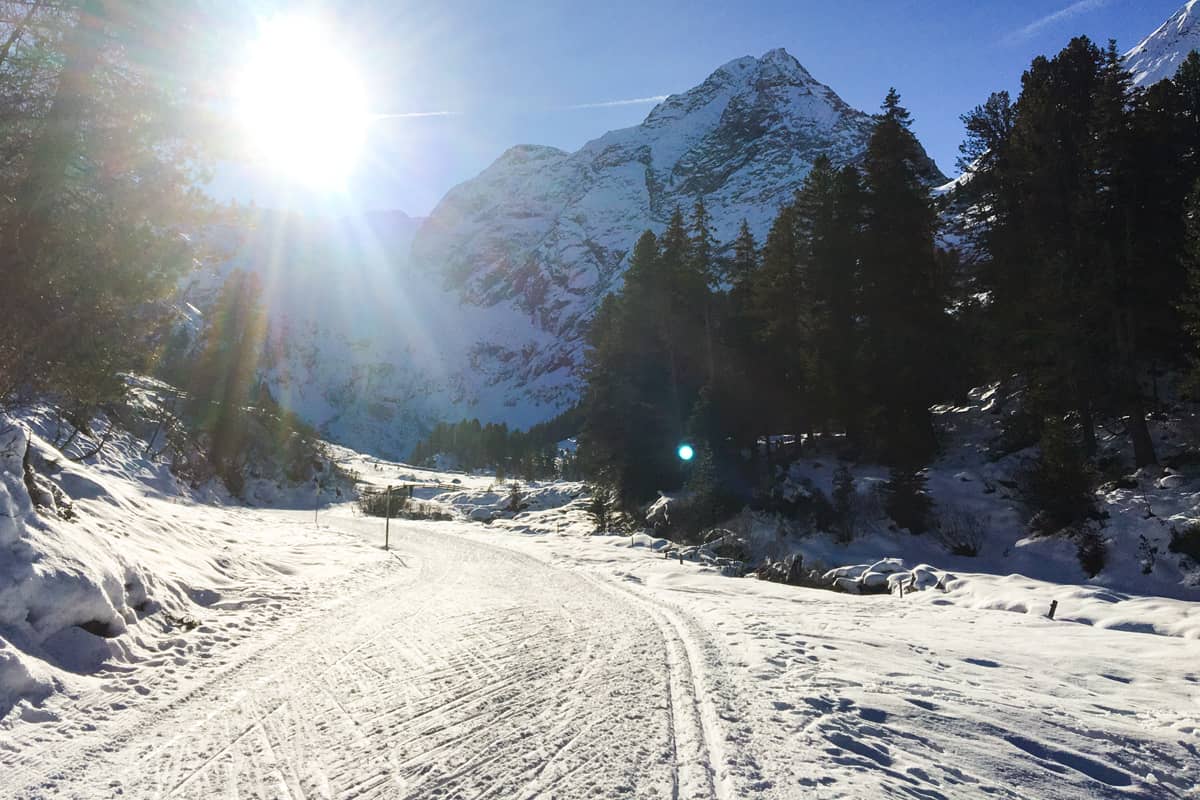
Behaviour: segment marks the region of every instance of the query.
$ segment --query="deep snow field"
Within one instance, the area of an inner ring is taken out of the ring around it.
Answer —
[[[935,464],[929,482],[954,484],[956,500],[991,518],[996,531],[978,559],[951,557],[901,531],[869,530],[847,548],[818,536],[794,542],[760,520],[746,519],[742,529],[760,555],[797,549],[831,567],[895,557],[931,564],[942,586],[906,594],[856,595],[728,577],[712,564],[664,558],[668,543],[650,536],[591,536],[581,484],[551,483],[524,487],[527,511],[506,514],[507,490],[485,476],[420,470],[332,448],[334,459],[371,486],[417,484],[416,496],[456,510],[455,522],[391,521],[391,550],[382,550],[383,523],[329,492],[314,522],[314,494],[252,485],[253,507],[235,503],[217,489],[191,490],[142,457],[144,443],[123,440],[85,464],[57,459],[35,414],[0,443],[0,795],[19,797],[864,797],[961,798],[1200,797],[1200,604],[1190,600],[1189,572],[1173,562],[1084,580],[1071,553],[1003,527],[1004,500],[980,459]],[[26,428],[38,458],[73,504],[73,521],[33,512],[19,480]],[[1113,494],[1111,506],[1155,502],[1164,475],[1146,476],[1137,500]],[[815,485],[833,469],[808,463],[796,469],[796,486]],[[1184,478],[1170,481],[1180,515],[1191,513]],[[1113,514],[1113,550],[1125,548],[1121,516]],[[1052,598],[1060,603],[1054,621],[1043,616]],[[870,469],[855,481],[869,497]],[[981,418],[961,409],[964,426]]]

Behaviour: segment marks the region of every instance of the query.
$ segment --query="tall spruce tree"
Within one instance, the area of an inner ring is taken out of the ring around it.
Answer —
[[[910,466],[924,463],[937,449],[930,408],[947,382],[941,355],[948,333],[946,286],[942,284],[935,254],[934,236],[935,216],[928,191],[918,170],[922,151],[911,129],[911,117],[893,89],[886,97],[866,152],[863,236],[861,267],[861,315],[863,322],[862,366],[870,405],[865,422],[872,447],[890,464]]]
[[[837,171],[827,157],[822,156],[817,159],[796,200],[796,211],[807,264],[805,288],[809,295],[805,345],[811,414],[822,428],[828,430],[838,424],[852,439],[857,440],[860,426],[861,408],[858,362],[857,309],[863,197],[860,175],[852,166]]]
[[[703,316],[705,384],[711,387],[717,386],[717,312],[714,294],[723,284],[723,272],[716,254],[717,243],[712,231],[712,222],[702,198],[698,198],[694,206],[690,229],[691,271],[705,282]]]
[[[774,398],[776,366],[772,353],[763,347],[759,334],[759,317],[754,303],[760,263],[759,248],[747,222],[743,219],[733,246],[733,254],[728,267],[729,290],[723,321],[722,341],[729,360],[726,369],[728,384],[728,427],[738,448],[764,455],[769,463],[770,449],[760,450],[756,443],[769,434],[772,421],[763,410],[776,407]],[[760,464],[768,468],[760,471],[759,480],[765,480],[770,463]]]
[[[621,294],[606,298],[591,325],[585,370],[584,419],[581,443],[588,472],[615,486],[623,504],[630,505],[651,496],[655,490],[678,487],[681,477],[674,451],[682,435],[693,394],[699,387],[682,340],[691,318],[685,313],[680,278],[687,273],[688,238],[679,214],[660,241],[647,230],[634,246]],[[692,327],[689,347],[694,348],[698,326]]]
[[[765,423],[776,433],[787,431],[798,434],[809,428],[809,418],[806,413],[808,324],[811,314],[810,304],[811,298],[807,285],[805,240],[800,227],[796,204],[791,204],[781,209],[770,230],[763,248],[761,264],[752,277],[751,300],[758,345],[772,364],[773,374],[760,397],[760,412]]]
[[[1185,246],[1180,254],[1180,261],[1187,273],[1188,290],[1179,307],[1190,340],[1189,357],[1192,369],[1191,381],[1194,391],[1200,388],[1200,182],[1197,182],[1186,206],[1184,215],[1186,230]]]

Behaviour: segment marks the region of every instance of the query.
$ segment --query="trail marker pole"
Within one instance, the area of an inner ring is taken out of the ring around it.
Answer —
[[[1057,609],[1058,603],[1057,599],[1052,601],[1050,605],[1049,611],[1047,615],[1049,619],[1053,620]]]
[[[385,551],[389,549],[390,531],[390,516],[391,506],[392,486],[388,484],[385,504],[386,510],[385,517]]]
[[[318,479],[314,478],[314,525],[319,527],[318,519],[319,507],[319,500],[320,484]]]

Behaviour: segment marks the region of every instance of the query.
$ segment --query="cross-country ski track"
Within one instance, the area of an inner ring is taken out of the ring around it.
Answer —
[[[201,619],[186,657],[178,647],[158,662],[100,668],[96,687],[47,700],[43,719],[31,714],[0,732],[0,787],[19,798],[407,798],[1072,797],[1192,797],[1200,772],[1195,723],[1200,708],[1195,641],[1103,630],[1010,614],[802,590],[705,574],[612,541],[499,534],[464,523],[393,523],[391,551],[378,548],[381,521],[352,517],[347,507],[331,514],[322,531],[333,559],[342,540],[360,554],[341,576],[268,598],[230,630]],[[230,511],[287,530],[308,527],[297,511]]]

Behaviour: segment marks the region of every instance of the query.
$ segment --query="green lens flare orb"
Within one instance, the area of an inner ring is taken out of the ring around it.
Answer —
[[[695,454],[693,447],[688,444],[681,444],[677,451],[678,457],[684,462],[692,460]]]

